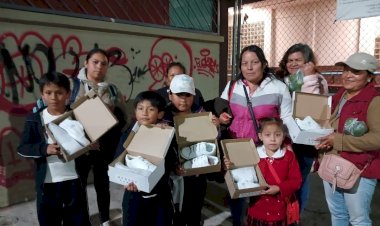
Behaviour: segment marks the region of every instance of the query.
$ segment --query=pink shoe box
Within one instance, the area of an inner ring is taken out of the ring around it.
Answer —
[[[259,187],[243,189],[239,189],[234,181],[233,176],[232,178],[231,170],[227,170],[225,175],[225,179],[230,195],[232,199],[254,196],[260,195],[262,190],[265,190],[268,186],[264,178],[258,165],[260,158],[257,152],[256,147],[252,139],[246,138],[240,139],[227,139],[221,141],[221,145],[225,156],[229,158],[234,164],[234,169],[251,166],[255,168],[257,178],[259,183]]]
[[[108,173],[110,181],[122,185],[126,185],[132,182],[136,185],[139,191],[150,193],[154,187],[165,173],[165,157],[174,135],[174,128],[169,126],[163,128],[160,126],[150,126],[138,125],[137,122],[123,145],[126,150],[108,166]],[[146,176],[115,167],[116,162],[121,162],[125,164],[125,157],[128,153],[134,156],[141,156],[156,166],[156,169],[150,174]]]
[[[87,137],[91,143],[82,149],[70,155],[61,147],[64,161],[70,161],[82,155],[91,150],[90,146],[94,143],[104,134],[119,122],[117,120],[109,109],[95,93],[96,92],[91,91],[85,96],[84,96],[71,105],[72,110],[51,122],[57,125],[64,120],[69,117],[80,122],[84,128],[85,133]],[[56,141],[54,137],[48,127],[46,125],[46,130],[50,137],[55,141]]]
[[[196,113],[178,116],[174,117],[174,122],[176,130],[176,138],[178,145],[178,150],[181,150],[183,147],[190,146],[196,143],[203,142],[207,142],[214,143],[216,147],[216,157],[218,157],[218,164],[198,168],[186,169],[186,172],[184,176],[187,176],[203,174],[215,172],[219,172],[221,168],[221,164],[217,141],[218,131],[216,126],[212,122],[212,113],[208,112],[203,112],[199,113]],[[180,157],[180,163],[183,164],[186,160]]]

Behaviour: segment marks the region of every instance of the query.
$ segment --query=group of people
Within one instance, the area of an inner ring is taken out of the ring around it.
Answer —
[[[111,159],[119,156],[124,150],[123,145],[135,123],[142,125],[154,124],[174,126],[173,117],[207,110],[213,112],[212,122],[222,130],[219,139],[250,138],[255,142],[260,159],[259,167],[269,187],[259,195],[248,198],[228,199],[234,226],[273,225],[288,225],[287,212],[287,203],[291,196],[296,196],[300,204],[299,210],[301,214],[307,202],[309,194],[309,174],[316,169],[319,154],[329,152],[337,154],[350,161],[363,171],[356,185],[351,189],[332,188],[332,184],[324,181],[325,195],[330,212],[332,225],[371,225],[370,208],[372,198],[380,172],[379,142],[380,120],[376,115],[380,99],[374,85],[373,74],[377,68],[377,61],[373,56],[363,53],[355,53],[346,60],[336,64],[343,66],[342,81],[342,88],[333,96],[331,126],[335,130],[332,134],[318,139],[319,143],[317,146],[293,144],[286,134],[286,127],[283,122],[292,115],[292,100],[289,88],[295,74],[302,73],[302,85],[298,91],[317,94],[328,94],[327,81],[316,71],[316,60],[312,50],[308,45],[300,43],[292,46],[285,52],[277,72],[271,70],[262,49],[255,45],[248,46],[242,49],[240,56],[240,72],[235,79],[228,83],[220,97],[205,102],[200,91],[195,88],[193,78],[186,74],[185,66],[178,62],[168,64],[164,87],[157,91],[144,91],[138,94],[134,100],[134,115],[128,128],[124,129],[124,123],[119,123],[118,127],[104,136],[113,137],[112,145],[103,138],[91,146],[94,150],[70,162],[64,163],[59,160],[60,151],[59,146],[50,139],[43,126],[68,111],[66,103],[70,98],[70,83],[67,77],[57,72],[49,72],[40,79],[40,88],[42,97],[47,106],[27,118],[21,142],[18,151],[22,156],[34,158],[36,162],[37,213],[40,225],[89,225],[87,201],[84,197],[88,171],[93,164],[94,182],[97,193],[100,217],[104,226],[109,219],[109,187],[106,167]],[[186,169],[180,166],[178,146],[174,137],[165,158],[165,174],[150,193],[140,192],[138,187],[132,183],[126,184],[122,203],[123,215],[123,225],[136,225],[185,226],[202,225],[201,212],[206,193],[208,174],[184,176]],[[84,68],[79,76],[83,90],[78,96],[85,95],[90,89],[96,89],[97,84],[104,82],[108,61],[106,53],[101,50],[94,50],[96,53],[87,57]],[[366,123],[368,130],[363,136],[354,136],[343,132],[346,119],[355,118]],[[104,101],[114,112],[123,110],[122,98],[117,94],[115,99],[108,95]],[[234,163],[220,152],[223,167],[220,173],[223,178],[224,171],[234,168]],[[97,74],[92,75],[92,66]],[[98,166],[98,175],[94,172]],[[119,118],[123,119],[122,111]]]

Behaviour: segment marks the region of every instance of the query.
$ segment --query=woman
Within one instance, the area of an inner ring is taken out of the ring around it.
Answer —
[[[240,73],[237,77],[236,81],[229,82],[222,94],[221,98],[229,101],[229,107],[231,110],[231,114],[225,112],[220,115],[219,119],[222,124],[231,124],[228,128],[228,133],[231,138],[252,138],[257,144],[259,141],[256,129],[248,109],[247,100],[244,89],[246,90],[248,97],[251,102],[256,121],[266,117],[274,117],[284,119],[291,116],[291,98],[287,86],[282,82],[274,77],[270,72],[266,58],[261,48],[255,45],[251,45],[244,48],[240,55]],[[234,226],[242,226],[241,220],[244,206],[244,199],[232,199],[230,205]]]
[[[289,87],[290,83],[290,77],[295,75],[299,69],[304,74],[303,83],[299,91],[317,94],[328,94],[328,86],[327,82],[323,76],[316,72],[315,68],[316,60],[312,49],[306,44],[299,43],[292,46],[286,51],[279,65],[280,69],[277,73],[277,76],[284,81]],[[309,177],[310,172],[314,161],[317,157],[317,151],[314,146],[298,144],[293,144],[293,150],[295,153],[300,167],[302,178],[302,184],[300,189],[298,192],[298,196],[300,204],[300,212],[302,213],[306,205],[309,195],[310,186]]]
[[[99,139],[99,150],[90,150],[87,155],[83,155],[77,158],[78,173],[83,184],[86,186],[89,172],[92,168],[94,176],[94,185],[97,195],[97,201],[101,223],[106,226],[110,218],[109,216],[110,200],[108,169],[108,165],[113,158],[119,139],[121,135],[121,131],[125,124],[126,120],[124,112],[126,109],[126,105],[124,99],[121,94],[114,85],[105,82],[106,73],[108,69],[109,61],[107,53],[101,49],[95,48],[88,53],[83,68],[79,71],[78,78],[82,84],[81,88],[78,93],[79,96],[83,96],[93,89],[95,90],[103,101],[113,112],[119,121],[118,125],[114,127],[105,134]]]
[[[334,193],[332,185],[325,181],[323,183],[327,202],[331,215],[332,226],[353,225],[373,225],[370,218],[371,202],[377,181],[380,177],[380,161],[379,157],[380,145],[379,139],[380,135],[380,118],[377,116],[380,111],[380,99],[372,81],[373,75],[377,68],[377,60],[372,56],[365,53],[355,53],[349,57],[346,61],[337,63],[338,66],[343,66],[342,81],[343,87],[333,96],[332,107],[332,116],[330,120],[331,126],[337,131],[325,137],[320,138],[320,144],[316,146],[319,149],[328,149],[353,163],[361,170],[368,162],[369,164],[362,173],[357,184],[352,189],[346,190],[337,188]],[[368,131],[362,136],[348,134],[344,132],[345,122],[353,118],[359,120],[367,125]]]

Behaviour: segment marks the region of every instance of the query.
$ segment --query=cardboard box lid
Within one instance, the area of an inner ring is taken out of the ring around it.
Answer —
[[[227,155],[230,160],[230,161],[234,163],[235,167],[239,167],[250,166],[258,164],[260,160],[260,158],[258,154],[254,143],[252,139],[250,138],[242,138],[240,139],[229,139],[223,140],[221,141],[224,153]]]
[[[313,119],[321,121],[329,120],[331,116],[331,100],[332,102],[331,96],[316,94],[305,93],[299,92],[293,92],[293,110],[292,114],[294,118],[300,118],[302,119],[307,116],[311,116]]]
[[[87,96],[85,96],[78,101],[72,110],[76,120],[80,121],[83,126],[88,137],[93,141],[98,139],[106,132],[111,128],[118,123],[117,119],[115,117],[108,108],[102,101],[98,96],[94,95],[90,92]]]
[[[164,127],[151,125],[150,126],[140,125],[137,122],[132,129],[132,131],[128,138],[124,144],[124,148],[131,153],[144,153],[144,155],[148,155],[160,158],[164,158],[171,144],[172,139],[174,135],[174,128],[169,126]]]
[[[178,144],[189,142],[195,142],[214,139],[217,137],[218,133],[217,127],[212,123],[212,112],[203,112],[199,113],[188,114],[183,116],[175,116],[174,121],[176,129],[176,137]]]

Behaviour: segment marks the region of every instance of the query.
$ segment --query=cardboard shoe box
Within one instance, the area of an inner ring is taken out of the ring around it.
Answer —
[[[146,126],[142,125],[140,126],[136,123],[124,144],[125,151],[108,166],[108,173],[110,181],[118,184],[125,185],[134,182],[140,191],[151,192],[154,187],[165,173],[165,157],[174,135],[174,128],[169,126],[162,128],[158,126]],[[134,156],[141,156],[156,166],[156,169],[148,176],[141,175],[134,172],[114,167],[117,162],[121,162],[125,164],[125,158],[126,154],[130,154]]]
[[[316,145],[318,142],[314,139],[325,136],[333,132],[333,130],[329,125],[329,120],[331,116],[331,96],[298,92],[293,92],[293,104],[292,118],[288,118],[283,121],[287,127],[289,131],[289,135],[294,143],[309,145]],[[307,116],[311,117],[324,129],[312,130],[301,130],[297,124],[295,118],[303,119]]]
[[[214,143],[216,148],[216,155],[218,158],[218,164],[203,167],[187,169],[184,176],[189,176],[194,175],[203,174],[220,171],[221,167],[221,163],[219,153],[217,142],[218,131],[216,127],[212,122],[212,113],[208,112],[203,112],[199,113],[188,114],[183,116],[174,116],[174,122],[176,130],[176,138],[178,145],[178,149],[179,151],[184,147],[190,146],[197,143],[202,142],[207,142]],[[187,160],[180,158],[181,165]]]
[[[243,189],[239,189],[234,181],[233,176],[232,178],[231,170],[227,170],[225,177],[225,181],[227,185],[230,195],[232,199],[254,196],[260,195],[262,190],[265,190],[268,186],[264,178],[258,165],[260,158],[258,154],[254,143],[252,139],[248,138],[242,138],[240,139],[227,139],[221,141],[222,148],[225,155],[227,157],[234,163],[234,169],[244,167],[253,166],[255,169],[259,184],[259,187]]]
[[[65,114],[51,122],[57,125],[64,120],[69,117],[71,117],[71,119],[79,121],[82,125],[84,129],[87,138],[92,143],[71,155],[64,150],[60,144],[64,161],[70,161],[91,150],[90,146],[100,138],[104,134],[119,122],[117,120],[109,109],[95,93],[91,91],[85,96],[81,98],[77,101],[71,105],[72,110],[65,113]],[[48,127],[46,126],[47,132],[51,138],[55,141],[55,139]]]

